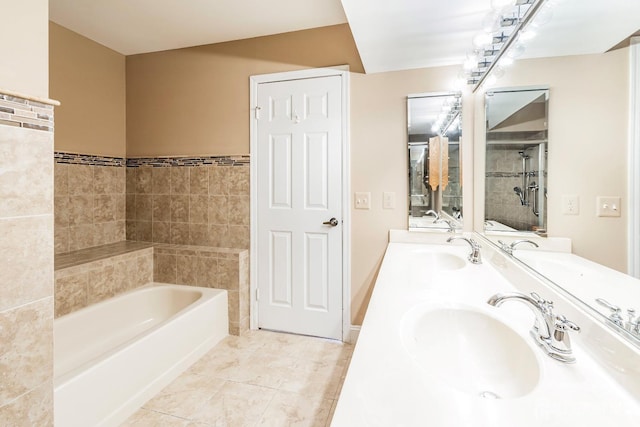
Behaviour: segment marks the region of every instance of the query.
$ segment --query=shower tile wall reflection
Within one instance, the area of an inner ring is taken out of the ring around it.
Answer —
[[[533,193],[529,193],[529,205],[523,205],[516,189],[523,191],[522,160],[523,146],[489,145],[487,148],[486,157],[485,219],[493,220],[518,230],[533,230],[538,221],[538,217],[533,212]],[[527,148],[524,155],[528,156],[527,162],[528,180],[529,186],[539,181],[538,146]]]

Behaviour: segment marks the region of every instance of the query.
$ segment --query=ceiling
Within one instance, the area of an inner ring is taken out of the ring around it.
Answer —
[[[367,73],[461,64],[467,52],[471,50],[473,36],[481,31],[483,20],[490,10],[491,0],[281,0],[191,0],[178,2],[174,0],[50,0],[50,20],[125,55],[144,53],[261,36],[345,23],[349,23],[362,61]],[[524,58],[600,53],[613,47],[640,29],[640,0],[549,0],[554,2],[552,18],[537,37],[527,43]]]
[[[340,0],[128,0],[49,0],[49,14],[52,21],[114,50],[125,55],[153,52],[262,36],[346,23],[346,19]]]

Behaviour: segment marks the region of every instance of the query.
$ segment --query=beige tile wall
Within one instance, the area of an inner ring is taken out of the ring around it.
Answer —
[[[248,250],[165,244],[155,244],[154,249],[154,281],[159,282],[224,289],[228,290],[228,298],[229,334],[240,335],[249,329],[249,259]]]
[[[126,219],[127,239],[160,243],[249,249],[249,165],[235,166],[216,166],[127,167],[126,176]]]
[[[0,425],[28,425],[53,426],[53,184],[53,132],[28,129],[0,123],[0,201],[0,311]]]
[[[72,164],[56,163],[54,191],[55,197],[55,254],[63,253],[125,240],[125,167]]]
[[[153,248],[149,247],[73,266],[55,270],[55,317],[61,316],[135,288],[150,284],[153,280]],[[87,252],[91,250],[83,250]]]

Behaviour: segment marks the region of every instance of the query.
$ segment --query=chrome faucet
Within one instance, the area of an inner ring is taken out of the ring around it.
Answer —
[[[581,328],[561,315],[555,315],[553,312],[553,302],[544,300],[534,292],[528,295],[517,292],[504,294],[495,294],[486,302],[492,306],[499,307],[504,301],[511,300],[519,301],[530,307],[536,316],[535,322],[530,332],[535,341],[545,352],[549,356],[559,361],[566,363],[575,363],[575,357],[573,356],[568,331],[571,330],[579,332]]]
[[[423,215],[426,216],[430,216],[430,215],[434,216],[434,217],[436,221],[440,219],[440,217],[439,213],[433,210],[429,210]]]
[[[445,223],[448,227],[447,232],[453,233],[454,231],[455,233],[455,227],[452,222],[453,221],[446,219],[438,217],[434,222],[434,224],[437,223]]]
[[[610,310],[609,320],[617,326],[627,331],[636,339],[640,339],[640,316],[636,316],[636,310],[632,308],[627,309],[628,321],[624,320],[621,314],[622,311],[620,307],[612,304],[602,298],[597,298],[596,302]]]
[[[515,250],[516,246],[522,243],[527,243],[532,245],[536,247],[539,247],[539,245],[533,241],[526,239],[521,239],[523,240],[518,240],[513,242],[509,245],[499,239],[498,242],[500,245],[502,250],[507,253],[507,254],[512,255],[514,250]]]
[[[467,242],[471,247],[471,251],[468,257],[469,261],[474,264],[482,264],[481,257],[481,253],[480,251],[481,247],[475,240],[460,236],[455,236],[447,239],[447,242],[450,242],[454,240],[463,240]]]

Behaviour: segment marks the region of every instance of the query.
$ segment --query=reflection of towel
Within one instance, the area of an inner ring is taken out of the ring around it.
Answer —
[[[441,188],[444,192],[448,184],[449,173],[448,168],[449,164],[448,137],[441,137],[441,151],[442,155],[441,160]]]
[[[429,139],[429,185],[434,192],[440,183],[440,160],[441,156],[440,141],[440,137],[436,136]]]
[[[446,137],[437,136],[429,139],[429,185],[434,192],[440,184],[442,190],[444,190],[448,184],[448,165],[449,161],[448,154],[448,138]]]

